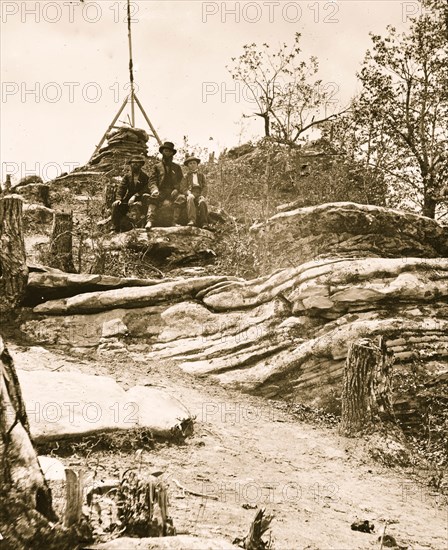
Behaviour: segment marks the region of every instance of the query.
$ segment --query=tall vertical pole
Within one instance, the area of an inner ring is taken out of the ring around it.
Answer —
[[[131,123],[132,127],[135,127],[135,104],[134,106],[135,98],[134,82],[133,67],[132,44],[131,27],[131,19],[130,0],[127,0],[127,13],[128,31],[129,53],[129,67],[130,79],[131,91],[130,95],[131,101]]]

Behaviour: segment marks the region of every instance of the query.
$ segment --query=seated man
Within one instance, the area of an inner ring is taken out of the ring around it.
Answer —
[[[112,205],[112,212],[111,217],[113,226],[115,232],[120,232],[123,228],[123,223],[128,213],[130,206],[133,206],[133,211],[139,209],[140,214],[137,217],[134,212],[133,219],[137,225],[141,225],[141,221],[147,213],[150,196],[150,192],[148,187],[149,179],[147,175],[141,168],[145,163],[145,158],[138,156],[134,156],[128,161],[131,168],[131,173],[124,176],[122,181],[119,186],[117,193],[117,199]]]
[[[197,226],[205,229],[209,229],[208,213],[208,209],[205,197],[207,193],[207,186],[204,174],[198,172],[198,166],[201,161],[197,157],[189,156],[184,160],[184,165],[187,166],[188,171],[183,180],[180,187],[181,194],[186,195],[188,223],[189,226]]]
[[[174,217],[173,222],[177,223],[176,215],[180,212],[181,206],[185,201],[185,197],[179,194],[180,186],[183,176],[182,170],[180,166],[172,161],[173,157],[177,152],[172,142],[165,142],[160,146],[159,151],[162,155],[162,160],[153,167],[150,178],[150,186],[151,196],[149,202],[146,229],[150,229],[154,222],[157,209],[161,206],[174,206]]]

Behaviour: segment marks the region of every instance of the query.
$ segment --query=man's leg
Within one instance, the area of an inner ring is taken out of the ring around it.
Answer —
[[[121,226],[121,221],[128,211],[128,207],[127,203],[122,203],[118,205],[112,205],[111,219],[113,226],[115,232],[120,232]]]
[[[209,221],[208,218],[208,207],[206,201],[203,199],[199,199],[198,204],[198,226],[201,227],[208,226]]]
[[[178,193],[175,197],[175,199],[173,203],[173,225],[179,225],[179,222],[182,209],[185,205],[186,203],[186,199],[185,195],[181,194]]]
[[[149,229],[154,225],[156,213],[158,205],[158,199],[150,198],[148,200],[148,206],[146,216],[146,224],[145,228]]]
[[[196,209],[195,199],[194,196],[189,195],[187,198],[187,209],[188,225],[196,225],[197,218]]]
[[[143,193],[140,200],[141,206],[141,217],[142,215],[141,222],[139,226],[140,227],[144,227],[146,222],[147,222],[148,217],[148,213],[150,201],[150,194],[148,193]]]

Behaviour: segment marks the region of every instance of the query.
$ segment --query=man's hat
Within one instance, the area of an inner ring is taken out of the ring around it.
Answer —
[[[163,149],[168,149],[173,151],[173,154],[176,154],[177,151],[176,150],[173,143],[171,142],[165,142],[159,147],[159,151],[161,154]]]
[[[194,161],[195,161],[199,164],[201,161],[200,159],[192,155],[188,156],[187,156],[184,162],[184,166],[187,166],[189,162]]]
[[[144,165],[145,163],[146,162],[144,157],[136,155],[134,155],[129,159],[128,164],[130,165],[136,163],[140,163],[138,164]]]

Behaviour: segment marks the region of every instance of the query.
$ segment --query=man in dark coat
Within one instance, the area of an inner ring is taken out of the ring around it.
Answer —
[[[141,210],[138,218],[143,218],[147,211],[150,197],[149,182],[148,175],[142,169],[145,163],[145,158],[138,156],[134,156],[128,161],[131,168],[130,173],[124,176],[118,188],[115,201],[112,205],[112,212],[111,216],[114,229],[117,233],[121,230],[122,222],[128,213],[130,205]]]
[[[169,205],[173,206],[175,214],[172,222],[177,223],[176,216],[180,209],[181,205],[185,203],[185,197],[179,194],[180,186],[183,177],[182,168],[172,160],[177,151],[176,150],[173,143],[169,142],[165,142],[160,146],[159,151],[162,155],[162,160],[153,167],[149,180],[151,195],[149,202],[146,229],[150,229],[154,221],[157,208],[162,205],[168,206]]]
[[[189,169],[181,184],[180,192],[186,196],[188,223],[189,226],[196,226],[207,229],[209,228],[208,213],[208,207],[205,198],[207,194],[207,185],[205,175],[197,171],[200,159],[194,156],[187,156],[183,164]]]

